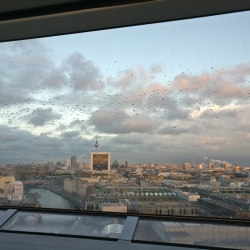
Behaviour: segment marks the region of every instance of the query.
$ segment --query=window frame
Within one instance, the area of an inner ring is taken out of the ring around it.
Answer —
[[[115,28],[154,23],[192,18],[223,14],[250,10],[250,1],[246,0],[160,0],[154,0],[138,3],[124,4],[120,5],[96,8],[88,8],[65,12],[59,12],[60,8],[58,6],[58,13],[50,14],[45,10],[42,15],[37,16],[20,18],[19,16],[10,20],[0,21],[0,42],[19,40],[76,33]]]

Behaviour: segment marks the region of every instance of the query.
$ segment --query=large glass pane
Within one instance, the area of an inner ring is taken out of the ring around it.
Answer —
[[[113,216],[109,217],[94,215],[77,215],[55,214],[46,213],[38,212],[17,212],[14,216],[1,227],[1,229],[15,231],[37,232],[46,233],[66,234],[75,235],[91,236],[95,237],[118,238],[123,228],[124,222],[126,218]]]
[[[250,227],[244,226],[215,224],[198,223],[194,223],[170,221],[150,220],[143,220],[143,219],[138,222],[135,233],[133,237],[134,240],[166,243],[181,244],[192,245],[196,245],[210,247],[219,247],[237,249],[250,249]]]
[[[4,214],[6,210],[0,210],[0,216]]]
[[[250,159],[249,155],[250,139],[250,16],[248,12],[237,13],[170,22],[36,39],[0,43],[0,206],[33,207],[138,213],[177,216],[200,216],[236,218],[250,218]]]

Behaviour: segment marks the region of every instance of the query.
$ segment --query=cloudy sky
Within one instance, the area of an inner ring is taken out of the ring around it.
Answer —
[[[90,162],[90,152],[95,150],[95,134],[99,137],[99,151],[111,151],[111,160],[117,159],[121,164],[127,160],[130,164],[155,162],[159,164],[173,163],[180,164],[184,162],[206,163],[213,159],[250,165],[250,29],[250,12],[241,13],[140,26],[29,40],[3,43],[0,44],[0,163],[18,163],[60,161],[69,159],[71,155],[76,155],[80,162]]]

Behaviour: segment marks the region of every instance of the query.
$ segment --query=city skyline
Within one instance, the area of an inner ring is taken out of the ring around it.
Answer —
[[[192,162],[200,162],[215,160],[250,165],[249,149],[250,145],[249,119],[250,77],[250,35],[246,26],[250,21],[249,12],[238,13],[195,19],[92,32],[87,33],[4,43],[0,44],[0,125],[0,162],[4,164],[53,161],[74,155],[83,162],[87,162],[94,147],[95,135],[98,133],[99,151],[111,152],[112,159],[118,159],[122,162],[128,161],[132,164],[157,161],[158,164]]]

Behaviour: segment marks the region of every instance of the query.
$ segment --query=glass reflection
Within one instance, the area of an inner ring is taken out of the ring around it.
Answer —
[[[166,243],[183,244],[204,246],[219,247],[227,248],[246,249],[250,249],[250,227],[242,226],[225,225],[217,224],[191,223],[186,223],[170,221],[142,220],[140,220],[137,226],[133,239],[137,240],[159,242]]]
[[[0,228],[6,230],[20,231],[35,232],[48,233],[65,234],[78,235],[99,237],[114,238],[118,238],[123,228],[125,218],[119,217],[105,217],[101,216],[79,215],[52,214],[44,213],[36,212],[38,213],[22,212],[18,212],[12,218]]]
[[[0,210],[0,216],[4,214],[6,210]]]

